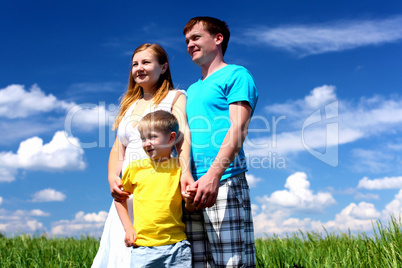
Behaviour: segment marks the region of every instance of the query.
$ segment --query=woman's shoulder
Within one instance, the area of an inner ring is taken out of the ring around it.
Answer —
[[[184,95],[186,96],[187,95],[185,90],[181,89],[171,89],[170,92],[170,94],[173,94],[177,96]]]
[[[186,92],[184,90],[178,89],[174,89],[174,92],[171,93],[174,94],[173,100],[172,101],[172,105],[175,105],[180,97],[183,96],[182,98],[182,102],[186,100],[187,96]]]

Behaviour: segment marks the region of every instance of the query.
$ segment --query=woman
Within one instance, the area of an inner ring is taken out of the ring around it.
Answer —
[[[132,198],[127,199],[130,194],[121,190],[120,174],[123,173],[129,162],[148,157],[142,148],[140,135],[137,129],[137,124],[146,114],[158,110],[165,110],[174,114],[179,122],[180,130],[180,136],[177,140],[176,148],[182,169],[181,185],[183,190],[194,181],[189,168],[190,140],[186,114],[186,97],[183,91],[174,90],[167,55],[163,48],[156,44],[142,44],[134,52],[132,58],[132,66],[129,76],[128,88],[120,103],[120,110],[113,127],[117,132],[116,140],[110,152],[108,168],[108,180],[112,196],[116,201],[128,203],[128,211],[132,211]],[[126,247],[124,241],[125,232],[118,216],[113,201],[106,221],[98,252],[91,267],[130,267],[131,249]],[[133,215],[129,216],[133,222]]]

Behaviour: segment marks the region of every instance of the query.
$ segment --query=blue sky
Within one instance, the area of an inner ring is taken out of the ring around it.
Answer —
[[[175,86],[184,90],[201,76],[200,71],[187,54],[182,29],[191,17],[203,15],[214,16],[226,21],[231,29],[231,38],[225,58],[226,62],[245,66],[254,76],[260,95],[259,101],[244,148],[248,157],[255,231],[257,235],[283,234],[299,230],[360,231],[370,231],[372,219],[389,220],[389,215],[402,213],[402,48],[402,5],[400,1],[209,1],[193,3],[181,1],[1,1],[0,8],[0,109],[0,233],[26,233],[75,236],[82,234],[100,236],[111,202],[107,178],[108,155],[116,134],[110,130],[119,98],[126,88],[132,51],[143,42],[158,42],[168,51]]]

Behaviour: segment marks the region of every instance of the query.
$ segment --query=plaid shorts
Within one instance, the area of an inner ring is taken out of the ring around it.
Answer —
[[[183,209],[183,220],[186,225],[187,240],[191,243],[193,258],[193,267],[256,267],[254,240],[254,233],[250,201],[249,188],[244,173],[234,176],[220,182],[220,186],[216,203],[213,207],[191,213]]]

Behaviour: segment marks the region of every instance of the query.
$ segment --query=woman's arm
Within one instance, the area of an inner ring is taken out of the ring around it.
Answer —
[[[126,201],[126,200],[131,193],[121,190],[122,188],[121,180],[119,176],[121,172],[124,159],[125,151],[125,147],[119,140],[116,135],[116,139],[112,148],[110,152],[108,166],[108,180],[112,197],[115,201],[120,202]]]
[[[191,172],[190,159],[191,141],[191,137],[190,130],[188,126],[187,118],[186,113],[186,95],[178,91],[177,95],[176,100],[173,105],[172,110],[173,115],[177,118],[179,125],[179,134],[177,140],[176,148],[179,158],[180,165],[182,170],[181,183],[181,192],[186,191],[187,185],[191,185],[194,181]]]

